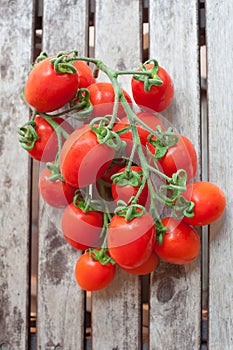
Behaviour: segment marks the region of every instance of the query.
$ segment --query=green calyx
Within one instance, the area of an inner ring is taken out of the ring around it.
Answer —
[[[96,134],[99,144],[105,144],[114,149],[114,150],[118,150],[122,148],[123,147],[125,142],[121,140],[120,136],[110,128],[108,127],[109,119],[112,116],[106,116],[104,117],[99,117],[95,118],[91,121],[89,125],[92,131]]]
[[[139,187],[142,183],[142,181],[141,179],[143,174],[142,172],[138,172],[130,169],[131,170],[126,170],[123,172],[112,175],[111,180],[118,186],[122,186],[131,185],[135,187]]]
[[[48,162],[47,164],[46,162],[46,167],[48,168],[51,173],[51,176],[49,178],[50,181],[54,181],[59,180],[64,182],[64,179],[60,172],[60,168],[59,167],[56,163]]]
[[[77,189],[75,196],[73,198],[73,203],[75,206],[76,207],[80,209],[85,213],[92,211],[103,211],[103,206],[99,200],[93,200],[89,194],[83,196],[79,189],[78,191]]]
[[[63,73],[73,74],[77,73],[77,71],[73,64],[75,59],[78,55],[78,51],[62,52],[64,51],[57,53],[57,57],[51,59],[50,62],[54,67],[54,70],[58,73]]]
[[[22,126],[18,128],[19,141],[21,145],[25,150],[29,151],[33,149],[36,141],[40,138],[39,137],[35,129],[36,125],[36,123],[32,120],[26,123]]]
[[[123,200],[119,200],[117,203],[117,207],[114,212],[116,215],[120,216],[125,217],[126,221],[129,222],[135,218],[138,217],[143,216],[146,212],[146,211],[145,207],[136,203],[132,203],[128,205]]]
[[[162,131],[161,126],[157,126],[156,133],[155,131],[155,136],[151,134],[148,137],[148,142],[156,148],[155,154],[152,154],[149,150],[150,155],[156,159],[158,160],[164,157],[166,153],[169,148],[174,146],[178,141],[179,139],[178,135],[174,133],[172,128],[170,127],[164,132]]]
[[[162,79],[160,78],[158,74],[159,66],[158,61],[154,59],[149,59],[151,60],[148,60],[141,65],[140,68],[143,73],[147,72],[150,74],[137,74],[133,76],[135,80],[141,81],[144,82],[144,90],[147,92],[149,92],[152,86],[161,86],[163,83]],[[153,63],[153,67],[149,69],[148,69],[146,65],[152,63]]]
[[[90,256],[94,261],[99,261],[102,265],[106,265],[110,263],[113,265],[115,265],[115,262],[107,252],[107,248],[101,248],[100,250],[92,248],[87,250],[88,252],[89,250]]]

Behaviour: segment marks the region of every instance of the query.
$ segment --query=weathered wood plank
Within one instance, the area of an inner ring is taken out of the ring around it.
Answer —
[[[28,0],[20,0],[16,1],[1,1],[0,42],[0,66],[1,70],[0,89],[0,160],[1,164],[0,171],[0,186],[1,190],[0,203],[0,303],[0,345],[5,343],[5,348],[14,350],[21,349],[27,349],[28,327],[29,279],[28,272],[29,250],[29,214],[28,210],[29,202],[29,165],[27,153],[20,148],[17,138],[17,127],[26,122],[29,116],[29,110],[23,102],[20,97],[27,75],[29,66],[31,61],[32,47],[33,15],[33,2]]]
[[[126,1],[122,0],[117,1],[111,0],[108,1],[101,0],[96,1],[95,24],[95,57],[103,60],[106,64],[115,69],[119,70],[132,69],[136,69],[141,61],[142,53],[142,39],[141,35],[142,28],[141,17],[142,15],[141,2],[137,0]],[[119,80],[126,91],[131,94],[130,80],[128,76],[122,76]],[[98,77],[102,80],[109,80],[102,74]]]
[[[40,223],[39,254],[38,299],[38,330],[37,341],[39,349],[53,349],[58,345],[65,349],[82,349],[84,342],[84,294],[79,288],[76,283],[74,275],[74,269],[76,261],[81,254],[69,246],[62,236],[60,225],[60,220],[62,212],[56,214],[47,207],[41,201]],[[50,54],[55,54],[59,51],[64,50],[69,51],[76,48],[82,55],[87,52],[87,0],[71,1],[62,1],[56,2],[49,0],[44,0],[43,18],[43,50]]]
[[[163,115],[167,117],[175,129],[189,138],[194,144],[199,155],[199,135],[200,131],[199,124],[200,113],[199,80],[199,59],[197,29],[198,15],[198,5],[196,1],[181,2],[177,1],[158,1],[150,0],[149,4],[150,22],[150,49],[150,57],[156,58],[161,65],[168,70],[173,78],[175,90],[175,97],[173,103]],[[178,349],[198,349],[200,345],[200,314],[201,307],[200,302],[201,298],[200,269],[199,260],[186,267],[163,264],[153,273],[151,281],[150,320],[150,349]]]
[[[131,276],[121,271],[117,271],[117,276],[113,283],[105,290],[93,293],[92,310],[92,342],[93,350],[104,349],[134,350],[141,347],[141,322],[140,315],[141,311],[140,298],[140,286],[138,277]],[[137,67],[141,59],[141,28],[140,24],[141,12],[139,1],[126,1],[122,0],[118,1],[96,1],[95,44],[95,56],[114,69],[124,70]],[[120,80],[125,90],[130,93],[130,77],[125,77]],[[103,75],[100,75],[100,80],[104,80]]]
[[[209,132],[209,180],[220,186],[226,195],[227,199],[227,207],[225,215],[219,222],[210,226],[209,277],[209,350],[228,349],[233,349],[233,337],[232,333],[233,325],[233,274],[232,270],[233,260],[233,240],[232,236],[233,228],[233,214],[232,210],[233,200],[232,190],[233,182],[233,172],[232,153],[230,149],[232,143],[233,127],[233,112],[232,103],[233,89],[231,75],[233,68],[233,45],[232,41],[233,29],[233,24],[232,20],[233,12],[233,4],[231,1],[215,2],[206,0],[206,24],[207,46],[207,93]]]

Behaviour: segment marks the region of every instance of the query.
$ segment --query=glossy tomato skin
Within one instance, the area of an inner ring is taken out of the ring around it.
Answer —
[[[80,60],[76,60],[78,61],[74,61],[74,66],[77,70],[79,77],[79,88],[86,88],[90,85],[95,83],[96,81],[96,80],[92,74],[92,70],[91,67],[84,62]]]
[[[176,172],[177,170],[182,169],[186,171],[187,175],[187,181],[191,180],[195,177],[197,169],[197,156],[195,148],[191,141],[183,135],[178,135],[179,139],[177,143],[173,146],[169,148],[163,158],[159,158],[158,163],[160,170],[166,175],[172,178],[172,174]],[[152,154],[155,154],[157,148],[148,143],[148,147]]]
[[[97,247],[101,244],[101,240],[100,235],[103,225],[103,213],[98,211],[91,211],[85,212],[81,209],[74,205],[74,203],[70,203],[66,208],[63,213],[61,222],[63,234],[68,243],[77,249],[82,250],[93,247]]]
[[[39,188],[39,192],[42,197],[46,203],[53,207],[58,208],[65,208],[68,204],[72,202],[75,194],[76,188],[73,187],[63,181],[59,179],[54,180],[50,181],[51,172],[48,168],[44,168],[39,177],[38,188]]]
[[[76,280],[79,285],[83,290],[90,291],[94,291],[102,289],[107,287],[114,279],[116,270],[116,266],[110,262],[104,265],[99,261],[93,260],[90,255],[90,252],[85,252],[78,260],[75,267],[75,274]]]
[[[32,150],[28,151],[28,152],[33,159],[43,162],[49,162],[54,160],[58,151],[58,144],[57,135],[55,131],[51,125],[44,118],[39,115],[37,115],[34,120],[36,124],[35,131],[39,137],[36,141]],[[52,119],[68,133],[72,133],[74,129],[69,123],[65,121],[61,118],[57,117]],[[64,137],[62,141],[64,144]]]
[[[102,117],[109,114],[111,115],[113,111],[113,108],[115,96],[114,90],[112,84],[107,82],[96,82],[98,83],[91,84],[88,88],[90,95],[90,100],[93,106],[93,117]],[[120,117],[124,116],[125,114],[123,107],[119,101],[118,111],[117,112],[117,116]],[[129,104],[133,104],[131,98],[127,92],[123,89],[123,93],[126,99]]]
[[[112,193],[113,199],[117,202],[118,200],[122,200],[128,203],[131,197],[136,195],[139,189],[139,186],[133,186],[133,185],[129,183],[123,186],[118,185],[118,184],[113,182],[112,185]],[[146,183],[138,199],[137,203],[143,206],[145,206],[147,202],[149,199],[149,193],[148,186]],[[142,172],[142,168],[138,166],[131,166],[130,170],[135,172],[140,173]],[[124,167],[118,171],[118,173],[122,173],[127,169]]]
[[[71,134],[63,145],[60,157],[60,165],[61,173],[67,183],[75,187],[84,187],[96,182],[97,178],[101,176],[106,170],[108,161],[114,158],[115,151],[105,144],[99,144],[96,134],[92,131],[87,124],[78,128]],[[106,167],[103,165],[106,164]]]
[[[193,227],[182,221],[178,221],[170,217],[162,219],[162,224],[168,228],[163,238],[163,242],[160,246],[157,240],[155,243],[154,248],[155,253],[163,260],[169,263],[181,265],[189,263],[195,260],[199,254],[200,248],[200,238],[198,233]]]
[[[144,275],[148,274],[152,272],[156,269],[157,266],[159,261],[158,257],[155,253],[153,250],[149,258],[141,265],[135,268],[128,269],[124,268],[122,269],[128,273],[136,275]]]
[[[137,79],[132,78],[131,85],[132,89],[133,97],[135,101],[143,110],[150,109],[157,112],[160,112],[164,110],[169,107],[172,102],[174,94],[174,88],[172,80],[168,73],[163,67],[159,67],[157,74],[163,82],[163,84],[159,86],[152,86],[147,93],[144,89],[144,82],[136,80]],[[148,71],[153,67],[153,62],[145,65]]]
[[[195,182],[188,184],[186,192],[181,194],[186,198],[194,203],[194,217],[190,218],[184,217],[183,220],[187,223],[196,226],[202,226],[211,224],[221,217],[223,215],[226,205],[226,200],[225,196],[223,192],[216,184],[210,182],[206,182]]]
[[[37,111],[45,113],[54,111],[62,107],[74,98],[79,84],[79,75],[76,73],[72,74],[68,73],[57,73],[54,69],[53,65],[50,63],[51,57],[43,60],[35,65],[29,75],[24,88],[24,95],[25,99],[30,106],[34,107]]]
[[[153,248],[155,237],[155,226],[152,218],[147,211],[144,215],[137,217],[133,218],[131,221],[127,222],[125,217],[114,215],[111,220],[109,225],[108,232],[107,240],[108,248],[110,254],[113,259],[120,267],[125,268],[135,268],[143,264],[150,256]]]

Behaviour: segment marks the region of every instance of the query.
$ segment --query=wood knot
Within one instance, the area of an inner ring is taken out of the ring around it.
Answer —
[[[170,300],[171,300],[175,293],[175,284],[172,278],[166,277],[159,281],[157,289],[157,297],[158,301],[162,303],[166,303]]]

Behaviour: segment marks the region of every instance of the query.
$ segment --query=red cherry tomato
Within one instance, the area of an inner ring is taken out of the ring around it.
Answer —
[[[65,238],[70,245],[77,249],[82,250],[93,247],[98,247],[101,243],[100,233],[101,233],[103,225],[103,213],[94,210],[85,212],[78,207],[73,204],[75,203],[70,203],[66,208],[63,213],[62,218],[62,231]]]
[[[51,206],[57,208],[64,208],[70,203],[71,203],[75,194],[76,189],[65,182],[58,179],[54,180],[50,180],[51,174],[51,172],[48,168],[44,168],[40,175],[38,185],[40,194],[46,203],[47,203]]]
[[[41,116],[37,115],[34,120],[36,124],[35,131],[39,137],[36,141],[34,145],[33,149],[28,151],[31,157],[39,161],[44,162],[49,162],[54,160],[58,151],[58,142],[57,135],[53,127]],[[53,118],[54,121],[65,130],[68,134],[72,133],[74,129],[69,123],[65,121],[61,118]],[[65,139],[62,137],[62,141],[64,144]]]
[[[114,158],[115,151],[105,144],[99,144],[96,134],[90,130],[89,126],[85,125],[76,129],[68,138],[64,144],[60,156],[60,165],[61,173],[67,183],[75,187],[79,187],[80,188],[96,182],[97,178],[104,174],[107,167],[107,162]],[[102,169],[102,171],[98,170]]]
[[[77,73],[58,73],[54,70],[54,66],[50,63],[51,58],[47,58],[36,64],[30,73],[26,82],[24,90],[24,95],[25,99],[29,105],[33,107],[37,110],[44,113],[53,111],[58,109],[62,107],[74,98],[79,84],[79,77]]]
[[[82,289],[88,291],[94,291],[102,289],[108,286],[113,280],[115,276],[116,266],[111,263],[103,264],[99,261],[95,260],[91,257],[90,252],[85,252],[78,260],[76,264],[75,271],[75,277],[77,282]]]
[[[90,85],[95,83],[96,81],[92,74],[92,70],[91,67],[84,62],[80,60],[76,60],[78,61],[74,61],[74,66],[77,70],[79,77],[79,88],[86,88]]]
[[[112,194],[113,198],[116,202],[120,199],[126,202],[127,203],[130,201],[131,197],[136,195],[138,191],[140,186],[139,185],[135,186],[133,180],[134,182],[133,176],[132,178],[131,172],[141,173],[140,179],[141,178],[142,180],[142,168],[137,166],[131,166],[128,175],[126,173],[126,179],[124,176],[124,184],[122,187],[121,182],[122,181],[114,182],[112,184]],[[149,192],[147,184],[146,183],[138,199],[137,203],[144,206],[147,202],[149,198]],[[126,168],[125,167],[121,169],[116,173],[121,173],[125,172]]]
[[[164,110],[169,107],[172,102],[174,94],[174,88],[172,80],[170,76],[167,71],[163,68],[159,66],[157,74],[163,82],[163,84],[158,86],[153,85],[148,92],[144,90],[144,82],[132,78],[131,84],[132,88],[133,97],[136,103],[143,109],[150,109],[155,111],[160,112]],[[145,66],[149,72],[154,66],[154,63],[150,63],[145,65]]]
[[[94,84],[91,84],[88,88],[90,95],[90,100],[93,106],[93,117],[102,117],[106,115],[112,114],[113,110],[115,95],[113,87],[111,83],[103,82],[98,82]],[[117,112],[117,116],[120,117],[124,116],[125,114],[122,104],[119,102],[118,110]],[[129,104],[133,104],[131,98],[128,93],[124,90],[123,89],[123,93],[126,99]]]
[[[156,240],[154,248],[155,253],[162,259],[167,262],[173,264],[180,264],[180,265],[189,263],[196,259],[199,253],[200,247],[200,238],[198,233],[193,227],[182,221],[180,222],[170,217],[162,219],[162,224],[168,228],[165,234],[161,246]]]
[[[131,274],[138,275],[145,275],[150,273],[154,271],[157,266],[159,261],[158,257],[153,250],[148,260],[141,265],[135,268],[129,269],[123,268],[123,270]]]
[[[125,217],[114,215],[111,220],[109,225],[108,232],[107,240],[109,252],[114,261],[122,268],[135,268],[143,264],[150,257],[154,243],[155,237],[155,227],[154,222],[151,216],[147,212],[141,216],[133,218],[131,221],[126,221]]]
[[[185,193],[182,193],[183,196],[190,201],[194,202],[194,217],[190,218],[186,217],[182,218],[185,222],[195,226],[199,226],[208,225],[214,222],[221,217],[225,209],[226,205],[226,199],[224,194],[220,188],[215,184],[210,182],[206,182],[194,182],[187,185],[187,189]]]
[[[189,139],[182,135],[178,135],[179,139],[177,143],[173,146],[169,148],[164,156],[158,160],[158,164],[162,172],[168,176],[171,177],[177,170],[182,169],[186,171],[187,175],[187,180],[190,181],[195,177],[197,169],[197,155],[193,144]],[[156,147],[148,143],[148,147],[152,154],[155,154]]]

